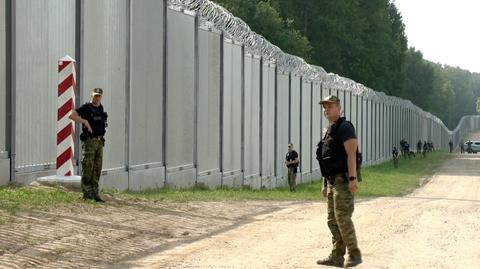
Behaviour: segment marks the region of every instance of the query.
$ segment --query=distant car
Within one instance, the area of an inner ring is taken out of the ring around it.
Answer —
[[[480,141],[470,141],[472,143],[471,146],[471,150],[469,150],[468,145],[469,141],[465,142],[464,144],[464,147],[466,152],[471,153],[475,153],[480,152]]]

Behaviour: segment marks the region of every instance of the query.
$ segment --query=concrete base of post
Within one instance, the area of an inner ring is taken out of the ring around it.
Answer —
[[[38,178],[29,185],[45,185],[49,186],[60,185],[68,188],[75,189],[80,189],[81,187],[81,176],[60,176],[52,175],[54,176],[50,176],[40,177]]]

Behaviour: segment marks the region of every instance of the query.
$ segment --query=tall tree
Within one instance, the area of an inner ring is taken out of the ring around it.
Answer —
[[[263,36],[273,44],[277,46],[286,52],[303,58],[308,61],[310,58],[312,48],[307,38],[301,34],[299,30],[295,29],[291,21],[281,17],[279,12],[273,7],[269,1],[249,0],[216,0],[216,2],[224,7],[232,13],[246,22],[252,30]]]

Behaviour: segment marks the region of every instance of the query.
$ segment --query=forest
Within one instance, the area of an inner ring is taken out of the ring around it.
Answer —
[[[323,67],[327,72],[331,72],[347,77],[385,94],[407,99],[424,110],[430,112],[438,117],[451,129],[455,128],[462,116],[478,113],[480,90],[480,74],[459,68],[431,62],[423,58],[422,52],[408,46],[408,40],[401,14],[393,1],[384,0],[213,0],[247,23],[251,29],[264,37],[287,53],[302,57],[309,63]]]

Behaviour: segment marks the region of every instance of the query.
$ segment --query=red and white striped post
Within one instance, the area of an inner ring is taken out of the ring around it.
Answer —
[[[75,60],[67,55],[58,60],[58,76],[59,80],[58,85],[58,99],[57,122],[57,147],[56,170],[56,176],[73,176],[74,174],[73,166],[74,148],[74,122],[69,119],[70,112],[75,108],[75,92],[74,92],[76,81]]]

